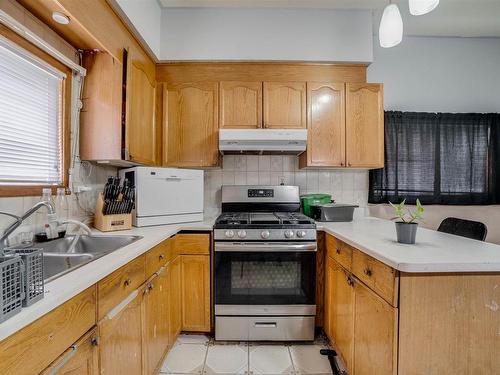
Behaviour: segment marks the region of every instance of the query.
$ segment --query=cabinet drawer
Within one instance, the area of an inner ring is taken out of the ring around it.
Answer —
[[[27,375],[38,374],[48,366],[83,335],[96,324],[96,293],[95,286],[92,286],[21,330],[0,342],[0,375]]]
[[[177,253],[183,255],[194,255],[192,254],[206,255],[210,253],[210,234],[180,234],[175,237],[175,245]]]
[[[354,249],[352,261],[352,273],[376,293],[392,305],[397,307],[397,290],[398,276],[397,271],[370,256],[363,253],[358,250]]]
[[[171,245],[173,240],[169,238],[154,247],[146,253],[146,277],[148,278],[152,275],[173,258],[172,246]]]
[[[352,262],[353,248],[349,245],[341,241],[330,235],[327,235],[326,240],[327,254],[345,268],[349,271],[351,270]]]
[[[124,299],[132,292],[144,283],[146,278],[145,273],[145,256],[142,255],[111,274],[98,283],[98,317],[100,321],[107,313]]]

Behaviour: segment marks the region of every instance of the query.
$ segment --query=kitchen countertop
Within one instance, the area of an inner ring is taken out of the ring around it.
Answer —
[[[0,324],[0,341],[21,329],[67,301],[116,270],[171,236],[183,230],[196,231],[211,231],[215,220],[215,218],[197,222],[137,228],[126,231],[111,232],[105,233],[94,230],[93,235],[132,235],[143,236],[143,238],[137,241],[72,271],[50,282],[45,284],[45,295],[43,299],[29,307],[22,309],[19,313]]]
[[[402,272],[415,273],[477,272],[500,272],[500,245],[465,238],[419,227],[417,233],[415,245],[400,244],[396,240],[395,224],[390,221],[371,217],[367,217],[348,222],[317,222],[317,228],[331,234],[341,240],[361,250],[367,254]]]
[[[468,272],[500,272],[500,245],[477,241],[421,228],[417,231],[417,243],[413,245],[397,244],[394,223],[383,219],[367,217],[356,219],[352,222],[341,222],[337,223],[317,222],[317,229],[333,235],[343,241],[361,250],[367,254],[402,272],[417,273]],[[21,312],[0,324],[0,340],[6,338],[57,307],[127,263],[146,252],[159,243],[182,230],[201,231],[211,231],[215,220],[211,218],[198,222],[138,228],[127,231],[107,233],[95,232],[96,235],[137,235],[143,238],[56,279],[46,284],[44,299],[27,308],[23,308]]]

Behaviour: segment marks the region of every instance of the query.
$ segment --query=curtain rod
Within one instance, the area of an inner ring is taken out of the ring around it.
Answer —
[[[8,14],[4,11],[0,9],[0,22],[12,30],[38,47],[65,65],[82,76],[86,76],[86,69],[74,62],[69,58],[60,52],[41,38],[35,34],[22,24]]]

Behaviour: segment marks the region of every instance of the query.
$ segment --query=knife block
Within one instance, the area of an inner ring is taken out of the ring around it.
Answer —
[[[132,214],[119,214],[105,215],[103,214],[104,202],[103,194],[99,193],[96,204],[95,216],[94,221],[94,227],[99,230],[103,232],[118,231],[123,230],[127,230],[132,228]]]

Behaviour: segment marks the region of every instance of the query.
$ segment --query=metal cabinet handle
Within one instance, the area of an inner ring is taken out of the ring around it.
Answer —
[[[124,282],[124,286],[127,287],[132,283],[130,282],[132,282],[130,278],[127,278]]]
[[[341,253],[341,249],[340,248],[336,248],[336,253],[340,255]]]
[[[368,276],[369,277],[373,276],[372,275],[372,270],[369,268],[365,268],[364,270],[364,274]]]
[[[347,281],[347,284],[352,287],[353,285],[354,287],[354,281],[350,275],[346,277]]]
[[[99,336],[95,336],[91,338],[91,345],[94,346],[98,346],[99,344]]]
[[[72,345],[69,349],[69,350],[64,356],[58,364],[49,371],[47,375],[56,375],[59,371],[62,368],[75,356],[78,349],[76,345]]]
[[[159,258],[160,261],[164,259],[164,255],[162,253],[161,255],[160,253]]]

